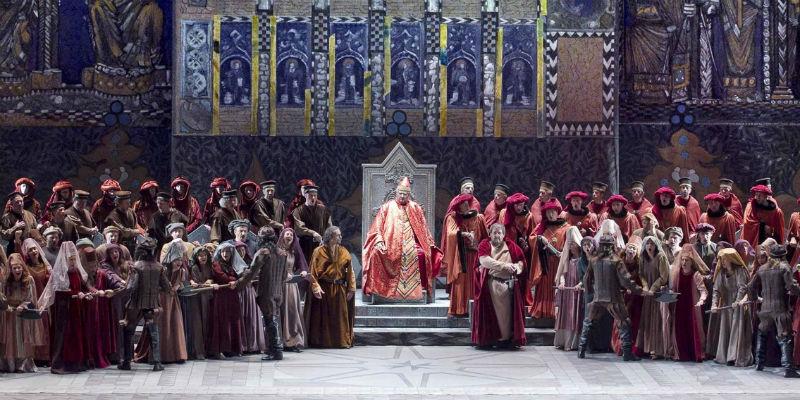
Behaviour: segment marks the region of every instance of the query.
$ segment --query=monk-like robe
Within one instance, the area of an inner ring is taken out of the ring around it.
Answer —
[[[696,199],[690,195],[688,199],[686,199],[678,195],[675,199],[676,204],[681,206],[685,208],[687,216],[688,226],[690,234],[695,232],[695,226],[699,223],[699,219],[702,213],[700,206]]]
[[[611,219],[619,226],[625,242],[627,243],[637,229],[641,228],[640,223],[636,216],[624,209],[622,213],[614,215],[613,210],[610,209],[600,217],[600,223],[607,219]]]
[[[683,233],[683,244],[689,241],[689,233],[688,220],[685,208],[676,204],[672,207],[665,207],[657,205],[653,207],[653,212],[659,224],[659,229],[665,232],[667,228],[674,227],[680,228]]]
[[[497,205],[496,200],[491,200],[484,210],[483,215],[485,222],[487,230],[492,224],[497,223],[501,223],[503,222],[500,216],[501,212],[505,210],[505,204],[501,205]]]
[[[271,201],[262,198],[256,201],[250,212],[249,219],[254,226],[259,228],[265,226],[271,226],[277,235],[284,227],[284,221],[286,210],[284,202],[274,197]]]
[[[546,239],[552,247],[560,253],[563,249],[566,239],[566,233],[570,225],[560,219],[554,222],[543,222],[545,225],[543,233],[537,234],[537,230],[529,236],[529,245],[531,249],[531,266],[525,294],[530,297],[530,288],[536,289],[532,297],[530,315],[536,318],[555,318],[555,304],[554,299],[555,291],[553,287],[559,261],[559,255],[555,254],[546,246],[541,243],[540,238]]]
[[[652,207],[652,203],[647,199],[643,198],[641,202],[637,203],[633,201],[628,202],[625,206],[626,210],[631,214],[635,215],[641,226],[643,215],[651,211]]]
[[[448,214],[444,219],[441,247],[443,255],[442,266],[445,270],[447,275],[447,282],[450,287],[450,303],[448,314],[457,316],[469,314],[468,303],[473,297],[473,279],[477,253],[477,245],[488,236],[483,216],[474,212],[462,215],[455,211]],[[462,236],[462,233],[472,233],[473,237],[471,240]]]
[[[709,211],[702,214],[699,220],[699,223],[706,223],[712,225],[715,229],[711,239],[714,242],[725,241],[729,243],[736,243],[736,235],[737,225],[735,217],[731,213],[721,209],[722,213],[713,213]]]
[[[172,223],[183,223],[185,228],[189,223],[189,218],[175,209],[171,209],[166,213],[159,211],[151,214],[147,230],[148,237],[155,239],[157,242],[156,254],[160,254],[163,246],[172,240],[170,234],[166,232],[166,227]],[[183,239],[186,239],[185,234]]]
[[[313,240],[313,233],[315,232],[322,235],[328,227],[332,226],[332,221],[330,212],[326,206],[319,203],[313,206],[309,206],[302,204],[293,210],[291,218],[293,221],[294,230],[298,237],[299,242],[308,263],[310,263],[311,254],[320,243]]]
[[[36,217],[29,211],[22,209],[20,213],[10,210],[5,213],[0,220],[0,237],[8,242],[7,247],[4,252],[9,255],[22,250],[16,246],[21,246],[23,241],[28,238],[32,238],[40,243],[44,242],[42,236],[36,228],[37,224]],[[18,221],[24,221],[26,225],[20,229],[13,229]],[[17,239],[17,231],[22,232]]]
[[[560,217],[566,220],[569,225],[578,227],[579,230],[582,236],[594,236],[598,229],[600,223],[597,215],[589,211],[588,207],[584,207],[579,212],[570,207],[563,211]]]
[[[129,208],[125,210],[116,208],[105,218],[105,226],[115,226],[120,229],[120,243],[124,245],[133,253],[135,249],[135,240],[136,236],[145,233],[139,223],[133,210]]]
[[[89,210],[85,209],[79,210],[73,206],[65,210],[68,217],[72,217],[75,222],[78,238],[92,238],[91,229],[95,227],[95,223]]]
[[[742,203],[735,194],[731,193],[729,198],[726,198],[722,203],[723,207],[731,213],[735,218],[737,223],[737,227],[743,223],[743,217],[744,213]]]
[[[523,266],[521,274],[527,273],[525,256],[520,248],[512,241],[506,239],[501,248],[495,249],[488,239],[479,243],[473,277],[474,297],[475,301],[472,317],[472,343],[478,346],[486,346],[494,344],[499,341],[511,339],[514,345],[521,346],[526,344],[526,339],[524,321],[524,286],[518,281],[512,281],[514,286],[509,286],[507,279],[512,278],[510,273],[501,271],[498,267],[498,263],[519,263]],[[479,262],[484,257],[484,263]]]
[[[431,248],[434,244],[432,236],[428,230],[423,210],[416,202],[410,201],[405,205],[398,204],[394,199],[382,205],[375,218],[366,238],[363,250],[364,265],[363,269],[362,288],[365,295],[375,294],[384,298],[399,300],[419,300],[423,298],[423,289],[427,289],[433,278],[438,275],[438,271],[434,271],[431,259]],[[382,253],[375,248],[380,241],[386,245],[386,252]]]
[[[202,212],[198,201],[192,196],[187,194],[184,199],[175,199],[178,195],[177,191],[173,190],[173,198],[171,202],[172,207],[186,216],[190,220],[186,226],[186,232],[190,233],[203,223],[203,219]]]
[[[91,215],[99,230],[102,232],[106,225],[106,219],[111,212],[116,208],[114,204],[113,196],[105,194],[102,197],[96,200],[91,209]]]
[[[542,198],[537,198],[531,205],[529,214],[531,218],[532,222],[532,226],[537,226],[542,220],[542,215],[541,208],[545,203],[540,199]],[[559,208],[563,208],[561,204],[557,198],[552,197],[546,202],[557,204]]]
[[[794,238],[796,242],[800,243],[800,212],[795,212],[791,214],[789,227],[786,233],[786,239],[787,243],[791,242],[791,239]],[[800,252],[798,249],[799,245],[794,247],[794,252],[792,256],[790,266],[795,266],[798,264],[798,260],[800,260]],[[796,314],[800,316],[800,311],[797,311]]]
[[[355,307],[354,296],[348,300],[347,293],[356,291],[355,275],[351,265],[351,256],[343,246],[337,246],[333,251],[326,246],[319,246],[314,250],[311,261],[309,275],[311,282],[311,289],[308,293],[304,312],[308,338],[308,346],[312,348],[347,348],[352,347],[354,338],[354,331]],[[321,299],[317,299],[313,294],[320,291],[324,292]]]
[[[757,205],[754,199],[747,204],[744,215],[744,224],[742,230],[741,238],[748,241],[753,248],[757,248],[758,245],[768,238],[774,238],[779,244],[784,242],[784,216],[783,212],[774,200],[770,198],[767,206]]]
[[[210,220],[211,225],[210,240],[212,242],[217,242],[221,243],[225,241],[234,239],[234,235],[228,229],[229,224],[234,220],[242,219],[240,215],[235,209],[219,208],[213,215]]]

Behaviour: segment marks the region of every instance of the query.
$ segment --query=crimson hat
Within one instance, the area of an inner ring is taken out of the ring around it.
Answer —
[[[567,201],[569,201],[574,197],[579,197],[585,201],[590,197],[587,193],[579,191],[573,191],[568,193],[565,197]]]
[[[450,208],[447,211],[447,213],[452,212],[457,210],[460,204],[466,201],[467,202],[471,202],[474,197],[473,195],[469,194],[460,194],[453,199],[450,204],[451,204]]]
[[[526,203],[530,200],[529,199],[528,197],[521,193],[515,193],[513,194],[507,198],[506,203],[507,205],[512,206],[515,204],[520,203]]]
[[[670,187],[666,186],[662,186],[664,187],[660,187],[655,193],[655,196],[658,197],[661,195],[665,194],[669,195],[674,198],[676,195],[675,191]]]
[[[713,201],[723,202],[725,198],[721,195],[718,193],[712,193],[705,196],[704,199],[706,202]]]
[[[768,195],[772,195],[773,193],[771,189],[764,185],[756,185],[750,189],[750,192],[754,194],[757,193],[763,193]]]
[[[562,212],[562,208],[558,202],[556,201],[549,201],[544,203],[541,207],[541,208],[542,215],[544,215],[547,211],[552,209],[556,210],[559,214]]]
[[[606,202],[607,206],[611,206],[613,202],[620,202],[624,204],[622,205],[627,205],[628,201],[625,197],[619,194],[615,194],[608,198]]]

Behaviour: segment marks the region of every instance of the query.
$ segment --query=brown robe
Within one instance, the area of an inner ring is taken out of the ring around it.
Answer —
[[[308,263],[310,264],[311,255],[319,243],[313,241],[313,232],[322,235],[326,229],[332,225],[332,221],[330,212],[325,205],[319,204],[310,207],[303,203],[292,211],[293,225],[302,249]]]
[[[212,242],[217,242],[221,243],[225,241],[234,239],[234,235],[228,230],[229,223],[234,220],[241,219],[241,216],[238,211],[225,208],[219,208],[212,216],[210,220],[211,225],[210,240]]]
[[[255,203],[250,211],[249,219],[253,225],[257,228],[265,226],[269,226],[274,229],[276,234],[280,233],[284,226],[283,222],[285,218],[286,212],[285,203],[281,200],[273,197],[272,202],[262,198],[255,202]]]
[[[105,219],[105,226],[115,226],[121,230],[120,235],[120,244],[124,245],[132,254],[135,249],[135,239],[137,235],[144,234],[143,230],[140,226],[134,211],[130,208],[124,211],[116,207]]]
[[[347,293],[356,291],[355,275],[352,268],[350,255],[344,247],[338,246],[334,249],[335,253],[331,255],[331,249],[325,246],[319,246],[314,250],[311,260],[310,269],[311,289],[307,296],[305,312],[308,340],[308,347],[327,348],[347,348],[352,347],[354,338],[354,327],[355,307],[354,296],[348,300]],[[321,291],[325,291],[321,299],[317,299],[313,294]]]
[[[37,223],[36,217],[29,211],[23,209],[21,213],[17,213],[12,210],[7,211],[0,219],[0,237],[9,242],[6,249],[6,254],[10,254],[21,251],[15,243],[16,239],[16,229],[14,229],[14,225],[21,220],[25,222],[25,227],[19,230],[22,232],[18,242],[19,247],[26,238],[32,238],[38,242],[43,244],[43,238],[38,230],[36,229]]]
[[[79,210],[72,206],[66,210],[66,215],[75,218],[76,228],[79,238],[91,238],[92,236],[91,229],[96,226],[90,211],[84,208],[83,210]]]

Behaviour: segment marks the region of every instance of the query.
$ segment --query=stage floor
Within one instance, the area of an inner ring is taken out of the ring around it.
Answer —
[[[165,399],[228,400],[277,398],[284,399],[376,399],[437,398],[475,399],[493,395],[507,399],[551,398],[560,397],[574,399],[707,399],[716,398],[752,400],[754,394],[760,399],[797,399],[800,392],[800,380],[785,380],[776,369],[760,373],[751,368],[724,367],[709,361],[701,364],[652,361],[625,363],[610,354],[591,355],[585,360],[577,360],[575,352],[562,352],[550,347],[528,347],[516,352],[480,351],[467,347],[438,347],[364,346],[345,350],[307,350],[300,354],[290,353],[281,362],[261,362],[258,355],[229,360],[187,362],[181,365],[167,365],[164,372],[152,373],[146,365],[134,365],[134,371],[120,371],[113,367],[74,375],[54,376],[45,369],[33,374],[0,374],[0,398],[5,400],[54,398],[127,400],[132,399]]]

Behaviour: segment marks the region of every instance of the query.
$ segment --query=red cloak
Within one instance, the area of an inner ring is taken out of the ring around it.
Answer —
[[[583,207],[582,212],[575,212],[571,207],[569,207],[561,213],[560,217],[566,220],[569,225],[578,227],[582,236],[594,236],[598,229],[600,224],[598,216],[589,210],[588,207]]]
[[[689,232],[690,234],[695,232],[695,228],[699,221],[702,211],[698,202],[691,194],[687,200],[678,195],[675,199],[676,204],[681,206],[685,208],[686,212]]]
[[[633,201],[628,202],[625,207],[629,212],[635,215],[641,226],[643,215],[651,211],[653,205],[647,198],[643,198],[641,202],[637,203]]]
[[[747,205],[745,211],[741,238],[748,241],[753,248],[757,248],[760,243],[770,237],[774,238],[779,244],[784,242],[785,233],[784,222],[784,216],[783,212],[774,200],[769,198],[770,206],[758,206],[753,198]],[[772,232],[762,232],[766,227],[770,228]],[[762,230],[762,223],[764,227]]]
[[[686,214],[686,210],[681,206],[676,204],[671,208],[663,208],[658,203],[652,207],[652,211],[659,223],[659,229],[663,231],[671,227],[679,227],[683,233],[683,243],[687,243],[689,239],[689,235],[688,218]]]
[[[787,244],[793,237],[798,242],[800,242],[800,212],[795,212],[791,214],[789,227],[786,233],[786,238]],[[796,246],[794,252],[793,256],[790,264],[792,266],[796,266],[800,257],[800,246]],[[800,310],[794,313],[796,316],[800,316]],[[800,348],[800,346],[796,346],[796,347]],[[794,330],[797,332],[797,329]]]
[[[191,184],[189,180],[182,177],[177,177],[171,182],[172,192],[172,198],[171,203],[174,208],[182,213],[189,218],[190,223],[186,227],[186,232],[190,233],[196,229],[203,221],[203,215],[198,202],[191,194]],[[183,193],[179,193],[175,188],[178,184],[183,184],[185,187]]]
[[[609,211],[605,212],[599,220],[602,225],[603,220],[609,219],[613,220],[618,225],[626,243],[633,234],[635,230],[642,228],[641,224],[634,214],[630,213],[625,210],[625,213],[621,215],[613,215],[610,208]]]
[[[491,256],[491,242],[487,239],[479,243],[473,277],[474,299],[471,334],[472,342],[478,346],[486,346],[496,343],[500,338],[500,330],[491,297],[491,293],[487,286],[489,279],[488,271],[480,267],[479,258],[485,256]],[[526,342],[524,315],[524,286],[518,282],[514,287],[513,297],[514,301],[513,312],[513,341],[515,345],[524,346]],[[528,272],[523,252],[512,240],[504,239],[513,263],[522,262],[524,271],[519,275],[524,275]]]
[[[541,210],[544,204],[541,200],[541,198],[537,198],[530,206],[530,214],[532,221],[532,225],[536,226],[542,221],[543,215]],[[546,203],[558,205],[559,208],[563,208],[561,204],[557,198],[551,197]]]
[[[500,218],[500,214],[503,209],[505,209],[505,204],[501,205],[496,204],[495,200],[491,200],[486,207],[483,214],[487,229],[493,224],[498,222],[502,223],[503,222]]]
[[[468,301],[473,298],[473,269],[476,264],[477,254],[477,244],[481,243],[488,235],[483,217],[479,214],[469,219],[462,218],[457,211],[451,211],[445,218],[443,226],[441,249],[443,254],[442,265],[446,272],[447,282],[450,286],[450,302],[449,315],[463,315],[468,314]],[[459,237],[462,232],[472,232],[475,238],[473,244],[467,244],[465,239],[462,244]]]
[[[735,233],[738,225],[734,216],[729,212],[725,211],[721,216],[712,216],[707,212],[702,214],[698,223],[706,223],[714,226],[715,230],[711,239],[714,242],[725,241],[729,243],[734,244],[736,241]]]
[[[530,301],[531,309],[530,314],[535,318],[555,318],[555,305],[554,301],[555,291],[553,287],[560,258],[538,242],[540,236],[545,238],[557,251],[562,251],[566,240],[566,233],[570,225],[561,219],[559,223],[550,223],[545,226],[541,235],[536,234],[539,228],[529,237],[529,244],[531,251],[530,269],[526,285],[526,302]],[[531,290],[535,286],[535,294],[531,295]]]
[[[733,215],[737,222],[737,226],[742,224],[744,215],[742,203],[734,193],[730,193],[730,197],[725,199],[721,204]]]

